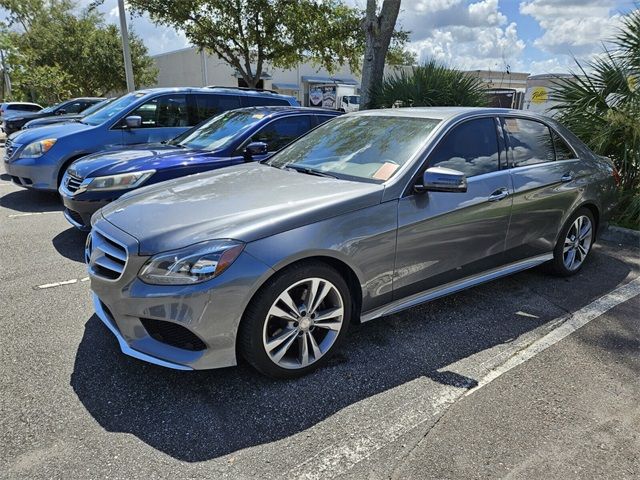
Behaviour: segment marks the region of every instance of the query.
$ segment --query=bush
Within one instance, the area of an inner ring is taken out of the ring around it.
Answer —
[[[423,106],[484,106],[487,102],[485,89],[480,80],[461,71],[449,68],[432,60],[421,66],[412,67],[410,72],[403,70],[384,79],[383,83],[372,90],[372,108],[386,108],[394,106],[414,107]]]
[[[557,117],[597,153],[609,157],[614,161],[621,176],[621,188],[620,201],[614,222],[627,227],[640,229],[640,10],[635,10],[626,17],[621,28],[613,41],[613,49],[604,51],[602,55],[584,66],[578,63],[579,71],[570,78],[557,82],[552,98],[560,103],[553,108],[558,112]]]

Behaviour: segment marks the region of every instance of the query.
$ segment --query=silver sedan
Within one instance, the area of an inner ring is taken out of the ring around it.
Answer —
[[[263,163],[241,165],[166,182],[137,190],[102,209],[94,217],[86,255],[97,314],[117,338],[124,353],[152,363],[182,370],[235,366],[238,353],[262,373],[277,377],[295,377],[321,366],[340,345],[351,321],[365,322],[493,279],[545,263],[557,275],[568,276],[577,273],[587,260],[599,230],[605,226],[616,199],[615,171],[610,160],[595,155],[573,134],[549,118],[514,110],[458,108],[416,108],[358,112],[340,117],[320,126]]]

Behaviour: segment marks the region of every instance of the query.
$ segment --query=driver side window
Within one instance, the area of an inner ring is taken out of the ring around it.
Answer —
[[[145,103],[127,116],[140,116],[142,120],[141,128],[180,127],[190,126],[188,119],[188,112],[186,99],[186,95],[167,95],[154,98]]]
[[[274,152],[279,150],[311,129],[311,117],[308,115],[302,115],[279,119],[272,122],[251,137],[250,142],[263,142],[267,144],[268,148],[268,152]]]
[[[499,150],[496,124],[494,118],[482,118],[467,121],[453,128],[429,155],[428,167],[443,167],[459,171],[470,177],[499,170]]]

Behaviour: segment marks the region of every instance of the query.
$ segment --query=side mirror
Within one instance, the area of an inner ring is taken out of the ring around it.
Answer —
[[[63,115],[67,113],[65,109],[63,108],[56,111],[57,116],[58,115]]]
[[[125,118],[125,128],[129,129],[134,128],[138,128],[142,125],[142,120],[141,116],[133,115]]]
[[[467,191],[467,181],[464,173],[456,170],[440,167],[430,167],[423,173],[422,184],[416,184],[414,188],[416,192],[434,191],[437,192],[456,192],[463,193]]]
[[[268,145],[264,142],[250,142],[246,147],[244,153],[249,156],[262,155],[268,153]]]

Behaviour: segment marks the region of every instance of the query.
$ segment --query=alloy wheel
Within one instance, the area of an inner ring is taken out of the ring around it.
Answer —
[[[563,253],[563,261],[566,268],[571,271],[577,270],[582,264],[586,258],[590,250],[592,242],[592,221],[585,215],[581,215],[576,218],[569,229],[564,242]]]
[[[263,346],[270,360],[280,367],[290,369],[301,369],[313,364],[328,352],[336,341],[343,326],[344,314],[344,302],[336,286],[323,278],[308,278],[292,284],[279,295],[269,310],[263,326]]]

